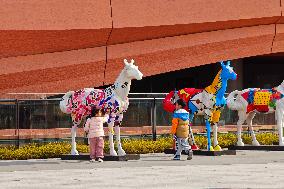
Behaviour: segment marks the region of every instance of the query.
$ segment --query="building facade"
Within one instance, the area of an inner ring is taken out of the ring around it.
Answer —
[[[59,93],[86,87],[97,87],[107,85],[113,82],[123,65],[123,58],[134,59],[145,76],[162,80],[163,74],[188,68],[201,69],[197,66],[210,64],[223,60],[236,60],[246,62],[243,58],[284,52],[284,33],[283,0],[206,0],[200,1],[190,0],[168,1],[158,0],[152,1],[126,0],[122,2],[118,0],[63,0],[59,1],[47,0],[17,1],[0,1],[0,16],[0,88],[3,98],[7,97],[7,93]],[[181,82],[186,78],[191,81],[193,86],[203,86],[201,82],[193,79],[189,76],[180,76],[175,87],[179,85],[187,86]],[[243,63],[243,68],[250,67],[250,63]],[[209,73],[201,76],[209,76],[203,80],[210,81]],[[254,81],[263,81],[262,75]],[[142,91],[137,83],[136,91]],[[154,88],[148,90],[145,87],[145,91],[154,91]],[[242,82],[246,82],[245,76]]]

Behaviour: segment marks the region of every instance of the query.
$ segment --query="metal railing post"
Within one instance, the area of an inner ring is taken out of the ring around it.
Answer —
[[[16,122],[17,136],[17,146],[19,149],[20,145],[20,136],[19,132],[20,130],[19,117],[20,113],[19,115],[19,103],[18,99],[15,100],[16,104]]]
[[[152,133],[153,141],[156,141],[157,137],[156,130],[156,108],[157,110],[156,104],[156,100],[154,97],[153,103],[152,118],[153,118],[152,121]]]

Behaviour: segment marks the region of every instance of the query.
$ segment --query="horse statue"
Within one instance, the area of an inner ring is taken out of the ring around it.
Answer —
[[[139,71],[138,66],[134,66],[134,60],[132,59],[130,63],[124,58],[124,68],[119,75],[114,84],[104,90],[102,89],[87,88],[76,91],[70,91],[65,94],[60,102],[60,107],[61,111],[67,114],[71,114],[73,125],[71,130],[72,138],[72,143],[71,155],[78,155],[78,152],[76,148],[76,144],[75,140],[76,136],[76,130],[83,118],[89,115],[92,107],[94,106],[99,107],[105,110],[109,110],[108,131],[109,139],[110,155],[115,156],[123,156],[126,154],[121,145],[120,136],[120,125],[122,121],[123,117],[123,113],[127,110],[129,103],[128,96],[130,89],[132,79],[142,80],[143,74]],[[115,124],[115,130],[117,146],[118,151],[116,152],[114,148],[113,137],[113,128]]]
[[[228,101],[227,104],[229,109],[238,111],[238,115],[239,119],[237,123],[237,139],[238,137],[237,146],[244,146],[244,144],[241,137],[242,125],[245,121],[248,125],[251,132],[252,140],[252,145],[258,146],[260,145],[255,136],[252,125],[252,121],[256,113],[262,113],[266,114],[275,112],[275,117],[277,121],[278,132],[279,136],[279,145],[284,146],[283,136],[284,118],[284,79],[282,84],[277,87],[270,89],[263,89],[255,88],[245,89],[241,91],[236,90],[230,93],[228,97]]]
[[[195,115],[204,115],[206,125],[207,133],[207,149],[211,151],[222,151],[221,147],[218,145],[217,134],[217,124],[219,121],[221,113],[221,109],[226,105],[226,100],[224,96],[227,88],[227,84],[228,80],[237,80],[237,75],[230,66],[230,61],[227,61],[227,64],[224,64],[223,61],[219,64],[221,65],[221,69],[216,76],[211,85],[210,85],[204,89],[186,88],[182,89],[178,91],[172,91],[168,94],[164,100],[163,104],[165,110],[169,112],[173,112],[175,108],[174,104],[177,99],[183,99],[187,104],[186,110],[188,110],[190,117],[190,122],[191,124]],[[214,131],[214,149],[211,145],[210,132],[211,134],[211,125],[213,125]],[[192,148],[193,150],[198,149],[195,143],[192,131],[190,128],[192,143],[193,143]]]

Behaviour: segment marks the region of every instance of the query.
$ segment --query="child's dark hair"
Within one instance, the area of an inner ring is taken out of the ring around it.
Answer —
[[[101,112],[101,109],[95,106],[93,106],[91,110],[91,115],[89,116],[94,117],[100,112]]]
[[[183,108],[187,107],[186,106],[186,104],[184,100],[180,99],[179,99],[175,102]]]
[[[107,111],[107,109],[102,108],[101,111],[101,112],[104,117]]]

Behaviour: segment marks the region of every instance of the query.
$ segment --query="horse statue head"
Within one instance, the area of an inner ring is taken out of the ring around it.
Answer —
[[[226,63],[225,65],[223,61],[220,62],[222,68],[221,75],[220,75],[222,79],[231,80],[236,80],[237,78],[237,74],[234,72],[233,67],[230,66],[230,61],[227,61],[227,65]]]
[[[284,94],[284,79],[281,84],[277,87],[277,90],[283,94]]]
[[[139,80],[141,80],[143,76],[143,74],[139,71],[138,66],[134,65],[134,61],[132,58],[130,63],[126,60],[128,59],[124,59],[124,62],[125,66],[123,72],[124,70],[125,77],[126,77],[130,80],[134,79]]]

